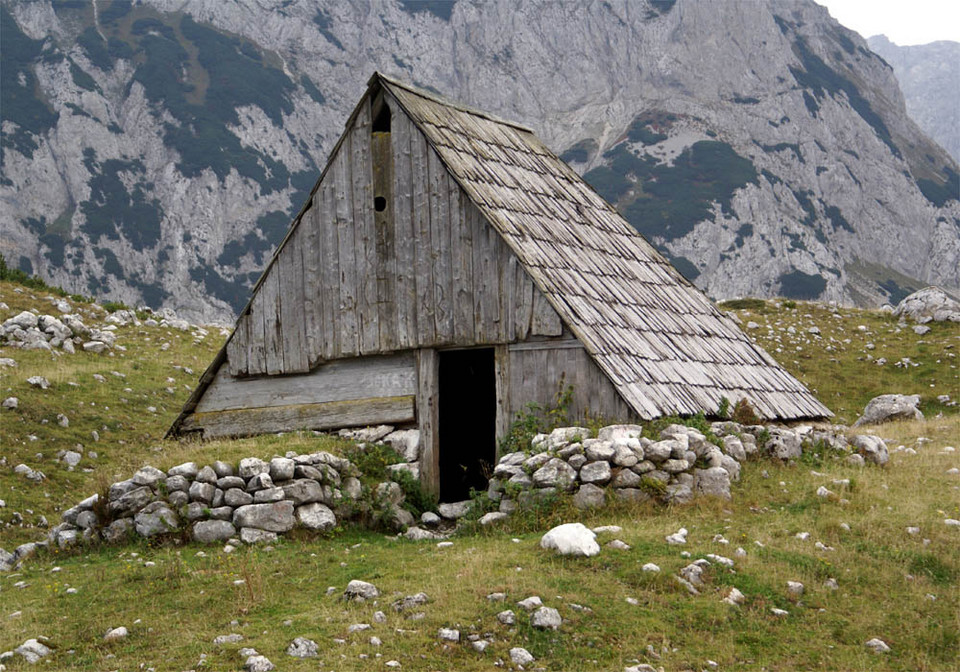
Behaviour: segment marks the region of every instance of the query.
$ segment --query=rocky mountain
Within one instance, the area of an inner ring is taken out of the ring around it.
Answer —
[[[938,41],[923,45],[899,46],[892,42],[884,35],[877,35],[867,39],[870,48],[892,66],[904,96],[908,113],[926,133],[948,151],[956,161],[960,161],[960,42],[948,41]]]
[[[960,210],[958,165],[908,118],[892,67],[810,0],[760,0],[748,3],[695,0],[587,0],[580,2],[493,0],[136,0],[0,0],[2,147],[0,251],[11,264],[75,291],[172,308],[192,320],[227,319],[239,308],[322,168],[371,72],[379,70],[531,126],[693,280],[715,298],[751,295],[825,299],[865,305],[898,299],[920,284],[960,285]]]

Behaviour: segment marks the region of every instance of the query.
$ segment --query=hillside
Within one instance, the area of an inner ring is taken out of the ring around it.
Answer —
[[[725,668],[782,670],[821,667],[827,669],[945,670],[956,666],[959,567],[955,552],[958,531],[943,521],[960,518],[956,507],[958,411],[939,395],[957,396],[960,325],[936,322],[922,337],[886,313],[803,303],[748,300],[727,305],[770,352],[833,408],[839,422],[851,423],[869,397],[882,392],[919,393],[927,421],[882,425],[871,430],[886,438],[892,454],[887,466],[852,466],[820,445],[787,465],[762,457],[746,461],[730,502],[701,500],[689,505],[622,504],[586,514],[563,500],[489,530],[468,525],[446,548],[346,526],[320,536],[299,531],[270,546],[236,548],[158,541],[42,553],[12,573],[0,573],[5,628],[0,629],[0,653],[43,635],[51,646],[50,669],[238,669],[245,659],[241,647],[253,647],[283,670],[367,670],[397,660],[403,669],[489,670],[499,659],[510,670],[510,648],[525,647],[548,670],[618,669],[643,663],[670,670]],[[18,397],[17,409],[0,408],[0,547],[41,539],[68,506],[149,464],[165,469],[191,459],[201,464],[320,450],[349,451],[353,445],[334,437],[303,434],[204,443],[163,441],[165,431],[225,335],[156,315],[109,312],[98,305],[0,282],[0,322],[31,308],[42,314],[76,314],[89,326],[116,326],[114,348],[97,354],[80,350],[74,354],[0,347],[2,397]],[[630,549],[605,548],[594,558],[557,558],[536,547],[542,533],[554,524],[575,521],[623,528],[600,534],[601,544],[619,537]],[[705,572],[699,596],[690,595],[671,575],[706,553],[735,559],[733,570],[716,563]],[[564,622],[556,632],[534,630],[516,601],[535,595],[560,612]],[[374,582],[383,596],[373,603],[346,603],[337,598],[352,579]],[[297,659],[283,653],[296,636],[319,642],[320,658]],[[428,601],[408,614],[390,607],[395,600],[424,591]],[[673,547],[664,540],[681,526],[690,530],[687,544]],[[876,636],[892,646],[887,654],[874,654],[863,645]],[[733,586],[746,596],[738,608],[720,601]],[[439,628],[457,628],[462,638],[459,644],[438,639]],[[496,614],[509,608],[516,613],[516,626],[501,625]],[[19,655],[3,660],[9,670],[32,669]],[[106,631],[124,626],[128,636],[104,642]],[[35,481],[16,467],[22,463],[45,476]],[[47,378],[48,390],[27,383],[33,375]],[[787,581],[804,583],[803,595],[791,594]],[[839,494],[827,499],[815,493],[821,485]],[[506,592],[505,603],[486,598],[494,592]],[[468,638],[491,642],[478,652]],[[242,637],[215,644],[214,638],[230,634]]]
[[[4,69],[0,252],[17,267],[75,291],[174,309],[193,320],[226,321],[243,305],[251,287],[314,182],[370,74],[377,69],[530,126],[713,298],[780,295],[876,306],[926,284],[960,287],[960,211],[957,164],[910,120],[891,68],[814,2],[711,3],[694,0],[658,0],[575,3],[356,1],[285,3],[156,0],[23,3],[6,0],[0,7]]]
[[[903,94],[908,113],[927,134],[949,152],[955,161],[960,161],[960,43],[951,41],[939,41],[923,45],[900,46],[892,42],[885,35],[877,35],[867,39],[870,48],[892,66]]]

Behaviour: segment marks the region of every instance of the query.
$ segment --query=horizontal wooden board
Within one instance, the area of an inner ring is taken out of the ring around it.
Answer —
[[[180,432],[202,432],[204,438],[239,437],[270,433],[300,430],[324,430],[385,424],[413,423],[415,410],[415,396],[405,396],[372,398],[312,404],[299,404],[261,408],[252,408],[201,413],[196,412],[184,419]]]
[[[196,411],[201,413],[234,409],[310,404],[378,397],[404,396],[414,394],[416,389],[416,369],[414,352],[393,355],[338,360],[322,364],[308,374],[234,379],[225,366],[221,368],[197,405]]]

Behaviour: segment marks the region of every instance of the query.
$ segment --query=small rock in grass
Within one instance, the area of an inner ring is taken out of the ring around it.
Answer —
[[[788,592],[792,595],[796,596],[800,596],[804,594],[805,587],[803,583],[794,581],[787,581],[787,586]]]
[[[646,563],[641,567],[642,571],[646,572],[659,573],[661,570],[659,566],[653,563]]]
[[[526,610],[531,611],[542,606],[542,599],[538,596],[532,596],[521,601],[517,602],[517,605]]]
[[[605,546],[612,549],[625,551],[630,550],[631,546],[622,541],[623,540],[615,539],[606,544]]]
[[[123,626],[109,630],[103,637],[103,641],[108,642],[118,641],[119,640],[127,637],[129,633],[127,628]]]
[[[732,587],[728,593],[722,600],[724,602],[735,606],[742,605],[745,600],[744,594],[735,587]]]
[[[891,649],[886,642],[879,638],[873,638],[865,642],[864,646],[875,653],[880,654],[889,652]]]
[[[774,607],[772,608],[771,609],[771,613],[774,615],[779,617],[786,616],[790,613],[789,612],[785,610]]]
[[[213,643],[216,645],[230,644],[242,642],[244,638],[242,634],[235,633],[224,635],[220,635],[214,638]]]
[[[438,638],[443,641],[455,642],[459,642],[460,638],[460,633],[457,629],[440,628],[438,631]]]
[[[287,648],[287,655],[296,658],[313,658],[319,654],[320,650],[316,642],[305,637],[296,637]]]
[[[265,656],[259,654],[255,654],[247,657],[243,668],[248,672],[272,672],[275,668],[274,664]]]
[[[530,622],[531,626],[538,629],[543,629],[556,630],[562,625],[562,618],[557,610],[549,607],[541,607],[531,614]]]
[[[511,661],[516,665],[528,665],[536,660],[533,655],[528,652],[525,648],[520,647],[510,648],[509,654]]]
[[[379,596],[379,591],[373,584],[358,580],[350,581],[343,594],[344,599],[350,600],[361,601],[368,599],[372,599]]]
[[[669,535],[665,538],[668,544],[675,545],[679,545],[686,544],[686,539],[688,532],[686,528],[680,528],[676,533]]]
[[[502,625],[511,626],[516,625],[516,617],[515,613],[511,610],[506,610],[498,613],[497,615],[497,619]]]

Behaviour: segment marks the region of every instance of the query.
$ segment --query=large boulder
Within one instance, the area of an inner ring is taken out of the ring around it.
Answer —
[[[293,502],[286,500],[281,502],[248,505],[239,507],[235,510],[232,522],[236,528],[254,528],[274,532],[287,532],[295,527],[294,506]]]
[[[863,415],[855,422],[853,426],[876,424],[897,420],[922,420],[924,417],[918,406],[921,398],[917,395],[886,394],[871,399],[864,409]]]
[[[930,286],[913,293],[903,299],[895,309],[894,314],[898,316],[909,317],[919,322],[938,321],[947,321],[960,322],[960,303],[938,287]]]
[[[851,444],[864,459],[878,465],[882,465],[889,461],[889,454],[888,449],[884,441],[879,437],[868,435],[857,435],[851,438]]]
[[[296,508],[296,517],[302,527],[313,530],[326,531],[334,528],[337,523],[335,515],[332,510],[323,504],[318,502],[312,502]]]
[[[196,522],[193,526],[193,537],[197,542],[204,543],[213,543],[221,541],[225,541],[236,535],[236,529],[230,522],[223,520],[209,520]]]
[[[600,547],[596,540],[596,534],[581,523],[570,523],[551,528],[541,539],[540,546],[545,549],[554,550],[560,555],[591,556],[600,553]]]

